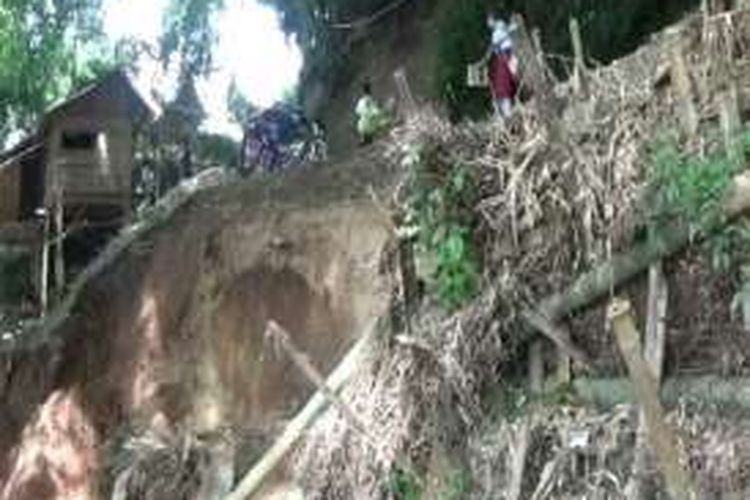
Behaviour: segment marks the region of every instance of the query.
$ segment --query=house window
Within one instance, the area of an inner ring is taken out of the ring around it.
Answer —
[[[73,132],[69,131],[62,132],[62,148],[69,150],[93,150],[97,144],[98,132],[78,131]]]

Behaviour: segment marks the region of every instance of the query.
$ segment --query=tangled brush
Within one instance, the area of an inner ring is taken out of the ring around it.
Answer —
[[[573,415],[551,421],[542,416],[526,424],[537,441],[522,444],[539,459],[538,469],[527,477],[512,478],[512,467],[512,446],[518,429],[506,427],[489,447],[477,442],[485,415],[481,400],[485,389],[515,367],[530,332],[520,314],[541,298],[570,284],[582,272],[609,259],[614,253],[631,246],[646,218],[641,209],[644,193],[646,148],[658,134],[677,128],[682,107],[669,64],[675,39],[689,49],[690,81],[695,82],[696,106],[702,128],[716,116],[716,89],[727,82],[718,61],[729,59],[738,67],[746,67],[738,49],[750,39],[738,20],[745,12],[702,22],[697,15],[685,21],[678,36],[667,33],[626,59],[585,73],[585,90],[579,94],[568,84],[557,85],[555,92],[566,106],[553,127],[541,117],[533,103],[518,106],[510,122],[451,125],[425,110],[393,133],[389,155],[403,167],[403,180],[390,201],[395,211],[407,212],[415,165],[428,171],[432,178],[442,179],[457,164],[469,171],[476,189],[472,192],[472,240],[478,248],[482,271],[480,291],[469,304],[451,312],[441,311],[425,299],[406,332],[393,332],[385,337],[354,381],[344,390],[344,399],[364,423],[368,436],[354,431],[333,411],[316,425],[296,460],[300,481],[312,498],[407,498],[404,487],[393,487],[393,477],[407,470],[421,492],[430,487],[424,479],[438,450],[454,450],[456,455],[470,455],[472,478],[491,478],[475,487],[477,498],[495,498],[511,487],[508,498],[535,498],[589,491],[622,491],[626,471],[606,471],[603,465],[611,454],[619,454],[621,463],[629,464],[634,432],[631,413]],[[561,474],[574,471],[573,456],[561,442],[544,438],[573,424],[608,430],[608,445],[594,446],[599,452],[583,476]],[[699,154],[707,145],[690,137],[680,137],[682,147]],[[496,485],[497,470],[508,471]],[[625,421],[628,432],[614,429]]]

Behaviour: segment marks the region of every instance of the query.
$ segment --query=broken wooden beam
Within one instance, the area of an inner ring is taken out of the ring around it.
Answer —
[[[640,337],[635,325],[629,301],[614,299],[609,308],[608,316],[621,353],[626,363],[630,379],[643,412],[649,443],[657,458],[671,498],[677,500],[691,500],[697,498],[689,472],[683,464],[687,463],[679,446],[678,438],[666,421],[665,413],[659,398],[658,384],[651,369],[642,355]]]
[[[661,260],[651,265],[649,269],[649,287],[647,303],[647,317],[644,352],[644,357],[648,366],[652,371],[658,387],[661,382],[663,369],[666,340],[666,317],[668,298],[668,290]],[[641,409],[637,431],[635,454],[633,461],[633,470],[630,478],[626,486],[626,496],[631,500],[640,500],[644,496],[642,479],[645,475],[648,450],[645,415]]]

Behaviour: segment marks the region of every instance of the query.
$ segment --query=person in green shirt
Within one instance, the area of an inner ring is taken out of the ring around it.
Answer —
[[[378,133],[387,127],[389,122],[387,115],[378,104],[372,95],[371,86],[369,82],[365,82],[362,87],[362,95],[357,102],[355,109],[355,113],[357,117],[357,129],[359,136],[361,145],[370,144]]]

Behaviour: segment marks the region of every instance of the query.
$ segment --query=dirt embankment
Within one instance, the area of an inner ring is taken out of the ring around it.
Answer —
[[[312,357],[322,370],[329,370],[353,342],[361,328],[387,306],[386,280],[381,271],[381,257],[390,233],[372,202],[361,196],[341,197],[341,201],[312,204],[304,193],[316,185],[301,176],[286,188],[271,182],[249,188],[242,184],[196,196],[167,225],[132,245],[124,255],[87,286],[73,313],[54,337],[62,342],[12,354],[5,360],[0,377],[0,499],[96,498],[107,481],[105,472],[115,441],[126,435],[137,435],[148,429],[167,434],[217,435],[227,431],[248,449],[267,439],[313,390],[284,355],[263,339],[266,322],[272,318],[289,330],[295,343]]]

